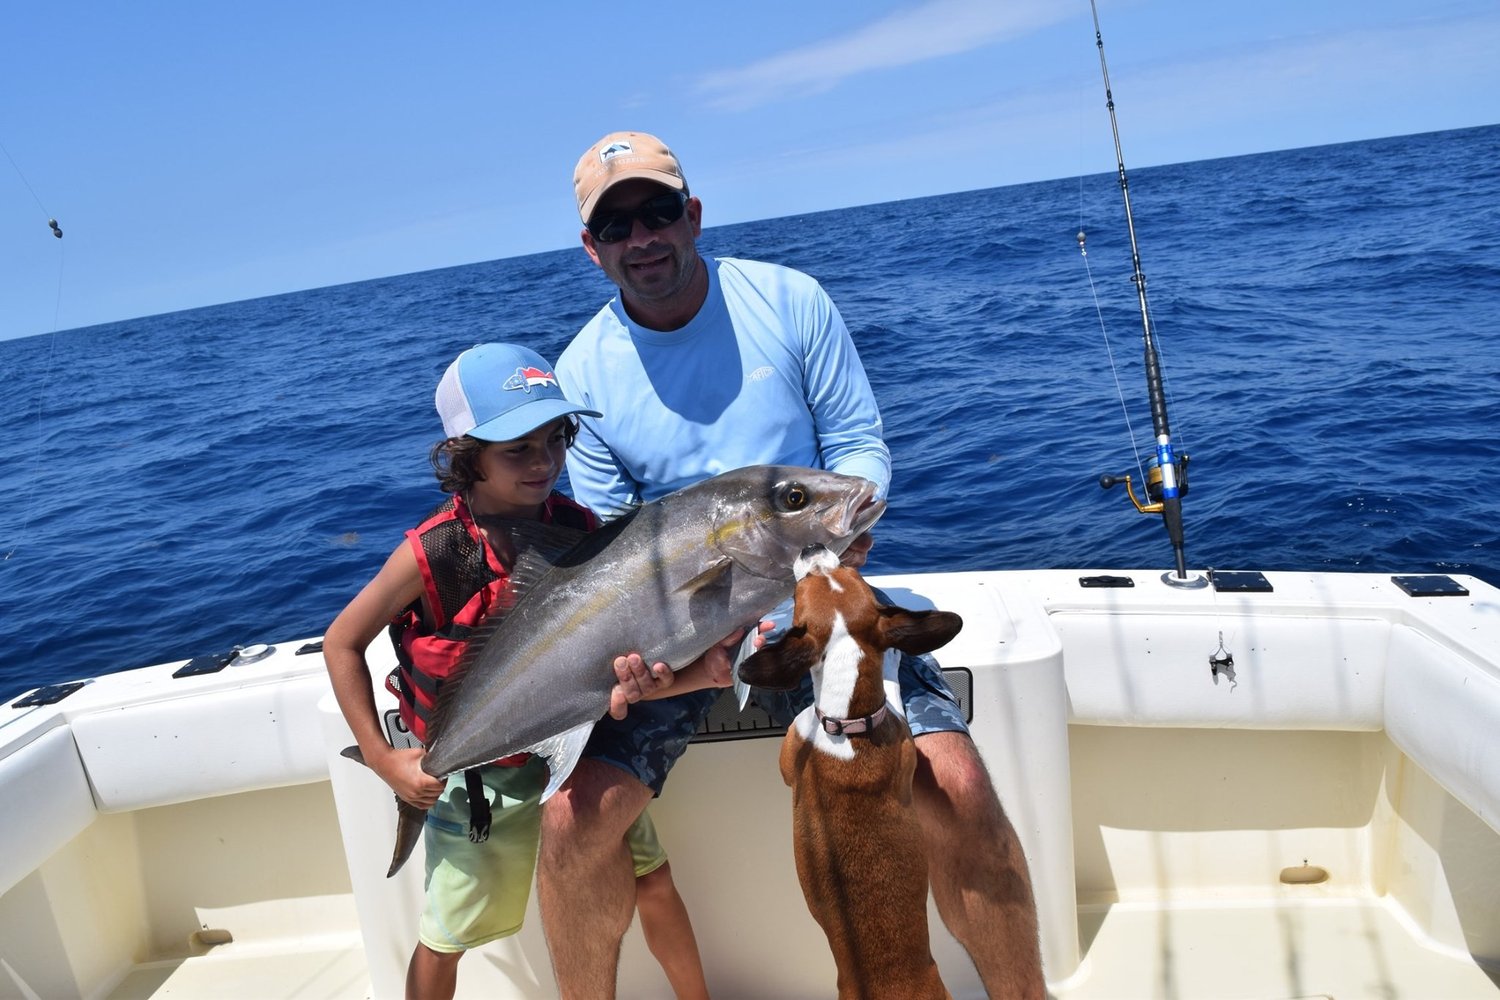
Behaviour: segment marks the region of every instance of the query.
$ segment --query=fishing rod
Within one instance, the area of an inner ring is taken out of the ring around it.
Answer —
[[[1100,486],[1107,489],[1123,482],[1130,500],[1140,513],[1161,513],[1174,552],[1177,573],[1163,575],[1164,582],[1178,586],[1198,586],[1203,582],[1200,576],[1187,576],[1181,501],[1187,490],[1186,468],[1189,460],[1186,454],[1177,455],[1173,449],[1160,364],[1148,307],[1145,276],[1142,270],[1127,177],[1095,0],[1090,1],[1115,150],[1119,184],[1123,200],[1131,251],[1133,274],[1142,321],[1145,371],[1156,446],[1155,463],[1148,463],[1145,487],[1149,503],[1142,503],[1135,493],[1129,475],[1100,475]],[[1079,242],[1082,247],[1084,234],[1079,232]]]

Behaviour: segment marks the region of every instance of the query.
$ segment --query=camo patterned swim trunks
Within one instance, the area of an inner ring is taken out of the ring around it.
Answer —
[[[683,752],[720,693],[717,689],[709,689],[631,705],[626,719],[618,721],[607,715],[595,726],[582,756],[598,760],[624,770],[652,789],[655,796],[660,794],[670,769]]]

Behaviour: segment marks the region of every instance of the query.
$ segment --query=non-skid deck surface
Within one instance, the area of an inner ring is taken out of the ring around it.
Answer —
[[[1087,961],[1079,976],[1053,990],[1057,1000],[1160,998],[1164,1000],[1263,1000],[1326,997],[1336,1000],[1453,1000],[1500,997],[1500,979],[1485,973],[1470,957],[1424,948],[1387,906],[1373,900],[1332,900],[1313,904],[1224,906],[1186,905],[1167,907],[1129,904],[1080,908],[1080,926]]]
[[[180,960],[153,962],[136,966],[109,995],[106,1000],[269,1000],[273,998],[296,998],[300,1000],[369,1000],[371,991],[364,953],[357,937],[345,943],[331,941],[326,949],[278,950],[271,943],[239,948],[233,944],[218,946],[205,955]]]
[[[1054,983],[1055,1000],[1291,1000],[1295,998],[1330,998],[1334,1000],[1462,1000],[1500,997],[1500,974],[1487,974],[1470,957],[1425,948],[1387,907],[1376,901],[1325,901],[1310,905],[1178,906],[1162,907],[1134,904],[1081,907],[1080,927],[1086,958],[1082,972],[1067,983]],[[273,944],[223,945],[200,957],[138,965],[106,1000],[261,1000],[272,997],[296,997],[300,1000],[368,1000],[371,990],[361,947],[353,940],[318,950],[277,951]]]

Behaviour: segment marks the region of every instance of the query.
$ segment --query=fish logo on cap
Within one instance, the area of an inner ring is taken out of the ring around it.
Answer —
[[[634,152],[632,144],[627,141],[615,141],[601,149],[599,153],[599,158],[601,162],[606,162],[616,156]]]
[[[515,373],[503,383],[503,388],[509,390],[519,389],[529,394],[533,386],[558,388],[558,382],[553,372],[540,369],[535,367],[524,366],[517,368]]]

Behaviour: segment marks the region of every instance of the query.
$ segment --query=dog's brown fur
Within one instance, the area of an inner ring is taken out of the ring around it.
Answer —
[[[868,733],[828,736],[819,725],[814,708],[807,709],[789,729],[780,754],[781,774],[793,791],[794,849],[797,869],[809,910],[825,931],[838,971],[838,994],[841,1000],[949,998],[930,951],[927,916],[928,872],[911,788],[917,758],[909,729],[902,715],[890,710]],[[912,611],[880,605],[865,580],[826,551],[799,559],[793,625],[783,639],[758,651],[740,665],[740,678],[759,687],[791,688],[812,669],[819,699],[843,704],[843,692],[852,690],[846,706],[835,709],[845,720],[873,716],[886,702],[882,667],[886,648],[924,654],[943,645],[960,631],[962,619],[949,612]],[[848,645],[835,623],[840,620],[858,647],[857,656],[828,649],[831,642]],[[857,678],[834,673],[857,670]]]

